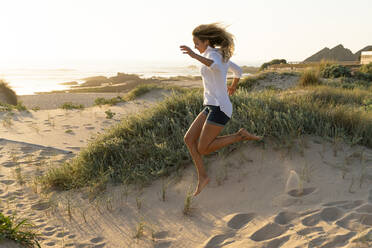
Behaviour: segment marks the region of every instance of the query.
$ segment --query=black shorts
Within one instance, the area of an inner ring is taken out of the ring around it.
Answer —
[[[205,114],[207,117],[207,123],[212,123],[210,124],[221,126],[225,126],[226,124],[230,119],[223,111],[222,112],[219,106],[207,105],[206,106],[201,113]]]

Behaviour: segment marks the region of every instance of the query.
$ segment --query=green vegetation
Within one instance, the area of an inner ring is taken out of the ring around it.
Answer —
[[[27,107],[23,105],[24,104],[20,101],[15,105],[14,105],[3,103],[0,102],[0,112],[12,112],[14,110],[18,110],[19,112],[24,111],[28,111]]]
[[[5,216],[0,211],[0,242],[6,239],[14,241],[26,247],[40,247],[40,246],[37,240],[37,234],[31,230],[34,225],[29,224],[27,220],[25,219],[21,221],[17,221],[14,215],[12,216]]]
[[[126,94],[123,98],[125,101],[129,101],[133,100],[138,97],[145,94],[151,90],[161,88],[155,84],[142,84],[144,85],[140,85],[132,90]]]
[[[71,102],[67,102],[63,104],[60,108],[67,110],[78,109],[84,109],[84,105],[80,104],[75,104]]]
[[[257,84],[259,80],[263,80],[266,79],[269,74],[268,72],[264,73],[260,73],[252,75],[249,76],[242,79],[239,83],[239,87],[242,88],[249,90],[250,90]]]
[[[105,110],[106,118],[107,119],[112,119],[113,117],[116,113],[112,112],[111,110],[107,110],[106,112]]]
[[[94,105],[100,106],[103,105],[110,105],[112,106],[117,104],[121,102],[125,102],[125,101],[122,97],[118,96],[110,99],[100,98],[96,98],[95,101]]]
[[[6,102],[3,102],[3,104],[6,104],[17,105],[17,96],[16,94],[5,81],[1,80],[0,81],[0,92],[2,96],[3,97],[4,97]]]
[[[320,68],[320,73],[321,77],[326,78],[332,78],[347,77],[351,77],[351,72],[349,68],[345,66],[336,64],[326,64],[326,65]]]
[[[171,96],[145,112],[128,118],[93,141],[72,160],[52,169],[39,179],[44,186],[65,189],[76,188],[94,184],[104,175],[114,182],[135,183],[146,185],[155,179],[181,169],[186,164],[190,163],[191,159],[184,143],[183,137],[189,126],[202,108],[202,89],[193,89],[192,90],[174,91]],[[371,98],[371,92],[364,90],[335,89],[328,86],[308,87],[305,93],[300,95],[269,90],[251,93],[246,85],[250,81],[245,78],[236,93],[231,99],[234,106],[234,116],[220,135],[236,132],[243,125],[248,131],[261,136],[276,138],[280,141],[289,137],[298,137],[305,134],[316,135],[324,137],[340,138],[352,144],[359,144],[372,147],[372,116],[365,106],[369,104],[366,99]],[[238,143],[222,149],[221,153],[225,154],[242,144]]]
[[[370,74],[372,74],[372,61],[371,63],[362,65],[360,69],[360,72]]]
[[[301,86],[305,86],[316,85],[320,84],[320,81],[319,76],[317,72],[311,69],[307,69],[302,73],[299,81],[299,85]]]
[[[271,60],[270,62],[263,63],[260,68],[260,71],[267,69],[269,66],[279,64],[287,64],[287,61],[284,59],[273,59],[275,60]]]

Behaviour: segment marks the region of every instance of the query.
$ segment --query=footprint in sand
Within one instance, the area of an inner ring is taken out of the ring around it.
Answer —
[[[55,227],[47,227],[43,230],[47,231],[51,231],[55,229]]]
[[[85,127],[85,129],[90,130],[92,130],[96,128],[94,127],[87,127],[89,126]]]
[[[56,234],[56,237],[61,238],[66,236],[70,234],[69,233],[68,231],[64,232],[60,232]]]
[[[170,241],[161,241],[163,242],[156,243],[154,246],[154,248],[167,248],[171,246],[172,242]]]
[[[344,212],[343,211],[336,207],[328,207],[321,210],[320,215],[321,220],[325,221],[326,222],[332,222],[339,219],[344,216]]]
[[[4,165],[2,166],[9,168],[13,167],[19,164],[18,162],[5,162],[1,164]]]
[[[154,238],[157,239],[164,239],[168,237],[169,236],[169,232],[167,231],[162,231],[158,232],[155,232],[153,235]]]
[[[357,201],[353,201],[343,205],[337,207],[347,210],[350,210],[355,208],[358,207],[364,203],[364,201],[362,200],[355,200]]]
[[[349,232],[349,233],[342,235],[337,235],[334,237],[330,239],[332,240],[328,242],[321,246],[320,248],[328,248],[339,247],[343,247],[349,243],[348,241],[357,234],[355,233],[357,232]]]
[[[48,208],[50,207],[48,206],[50,206],[48,202],[38,202],[40,203],[33,204],[31,207],[32,210],[42,211]]]
[[[55,234],[56,231],[54,230],[52,231],[50,231],[42,232],[42,234],[48,237],[49,237]]]
[[[313,233],[324,233],[324,231],[323,227],[308,227],[303,229],[302,229],[298,231],[297,230],[297,234],[302,236],[306,236]]]
[[[312,187],[308,188],[304,188],[303,190],[295,189],[288,191],[288,194],[293,197],[300,197],[305,196],[314,192],[316,189],[315,187]]]
[[[244,214],[239,214],[233,215],[231,219],[227,222],[227,226],[233,229],[239,229],[241,228],[250,222],[256,215],[255,213],[248,213]]]
[[[358,213],[351,213],[346,216],[340,220],[336,222],[337,225],[349,230],[353,231],[357,231],[362,230],[367,228],[367,226],[372,226],[372,214]]]
[[[359,213],[368,213],[372,214],[372,204],[366,204],[356,209],[355,211]]]
[[[0,180],[0,183],[2,183],[6,185],[11,185],[15,183],[15,180]]]
[[[93,243],[98,243],[104,240],[102,237],[97,237],[92,239],[89,241]]]
[[[349,203],[349,201],[333,201],[335,202],[331,202],[323,204],[322,206],[326,206],[327,207],[332,206],[343,205]]]
[[[302,220],[302,224],[305,226],[313,226],[317,224],[318,224],[321,219],[320,217],[320,213],[316,213],[316,214],[311,215],[303,219]]]
[[[227,234],[221,234],[213,236],[209,239],[207,240],[205,246],[204,244],[203,248],[209,248],[222,247],[223,244],[222,243],[227,239],[234,237],[235,235],[234,233],[231,233]]]
[[[55,246],[56,242],[54,241],[52,241],[44,244],[47,246]]]
[[[290,239],[290,235],[288,235],[283,237],[275,239],[274,239],[268,242],[264,243],[262,247],[274,248],[275,247],[280,247],[286,242]]]
[[[272,223],[268,223],[268,224],[256,231],[250,238],[253,240],[258,242],[278,237],[279,236],[286,232],[288,229],[288,227],[279,225],[280,224]]]
[[[285,225],[289,224],[292,220],[300,216],[298,213],[286,211],[282,211],[284,212],[281,212],[275,217],[274,222],[281,225]]]

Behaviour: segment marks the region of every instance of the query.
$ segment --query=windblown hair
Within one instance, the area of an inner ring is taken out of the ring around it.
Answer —
[[[230,59],[233,54],[235,46],[234,43],[234,36],[230,33],[226,31],[224,27],[217,23],[210,24],[204,24],[200,25],[193,30],[192,35],[196,37],[202,41],[209,40],[210,46],[214,48],[218,47],[222,55],[224,63]]]

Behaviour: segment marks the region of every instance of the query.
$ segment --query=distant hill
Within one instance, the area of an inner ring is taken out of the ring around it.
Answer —
[[[323,60],[347,61],[358,61],[360,60],[360,56],[362,51],[368,51],[372,50],[372,46],[368,46],[360,50],[354,54],[349,49],[345,48],[344,48],[342,44],[340,44],[331,49],[327,48],[328,47],[324,48],[318,52],[304,60],[304,62],[317,62]]]
[[[304,62],[317,62],[322,60],[322,59],[326,60],[345,61],[353,61],[357,60],[357,58],[349,49],[345,48],[341,44],[331,49],[327,48],[328,47],[324,48],[315,54],[304,60]]]

